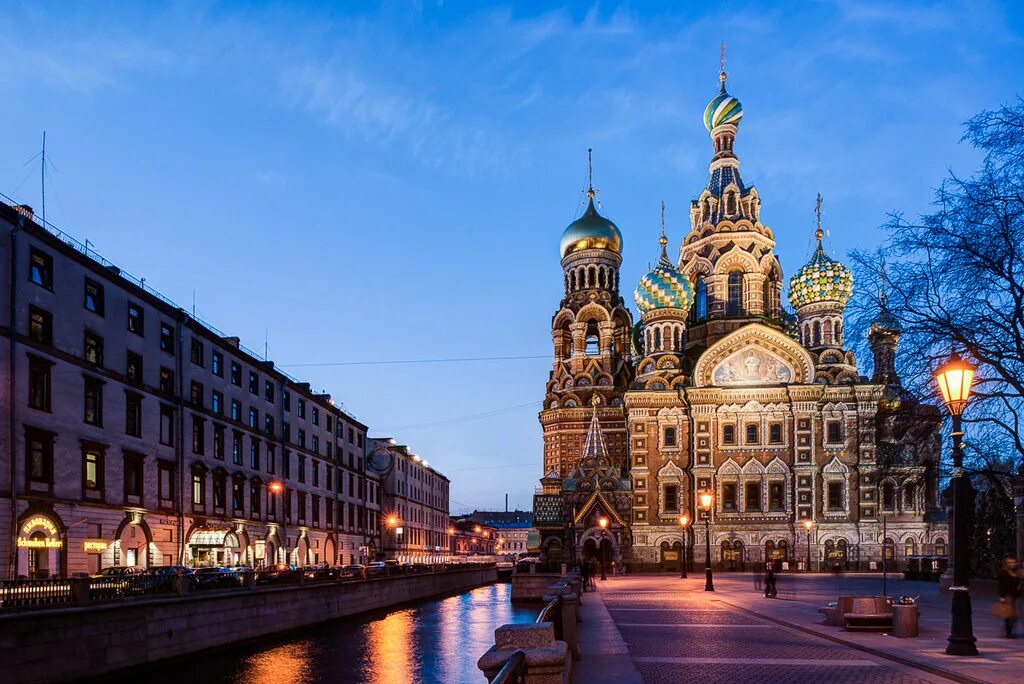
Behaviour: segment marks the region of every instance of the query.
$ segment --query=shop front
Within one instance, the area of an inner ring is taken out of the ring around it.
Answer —
[[[216,529],[200,528],[195,530],[190,534],[187,545],[190,563],[194,567],[236,566],[243,562],[243,550],[236,532],[231,529]]]
[[[16,543],[18,555],[17,562],[18,574],[34,579],[41,579],[63,575],[66,566],[65,543],[63,536],[63,526],[57,517],[44,513],[33,513],[24,516],[19,525]]]

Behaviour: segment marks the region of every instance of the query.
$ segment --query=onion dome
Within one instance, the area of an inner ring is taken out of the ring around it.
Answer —
[[[688,278],[676,269],[668,259],[666,249],[667,239],[663,233],[660,239],[662,253],[658,262],[652,270],[642,278],[634,294],[634,300],[642,315],[656,309],[679,309],[688,311],[694,299],[692,287]]]
[[[724,56],[723,59],[723,68],[720,74],[720,81],[721,85],[719,94],[709,102],[704,112],[704,125],[710,133],[716,127],[725,124],[738,125],[743,115],[742,105],[738,99],[728,94],[725,89],[726,75],[724,68]]]
[[[841,263],[830,258],[825,252],[822,245],[823,232],[819,227],[816,232],[817,246],[809,262],[799,270],[790,280],[788,298],[793,307],[797,309],[806,305],[819,302],[832,301],[845,305],[851,296],[853,288],[853,273]]]
[[[590,249],[606,249],[621,255],[622,239],[621,232],[613,222],[601,216],[595,208],[593,190],[588,192],[589,202],[586,210],[582,216],[570,224],[563,232],[560,245],[560,252],[563,258],[573,252]]]
[[[898,319],[892,314],[887,305],[887,298],[884,292],[880,295],[880,309],[878,314],[871,323],[870,330],[884,331],[898,334],[902,332],[902,326]]]

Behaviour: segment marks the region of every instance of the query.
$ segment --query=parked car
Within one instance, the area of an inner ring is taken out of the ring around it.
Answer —
[[[145,569],[142,575],[147,579],[145,583],[148,590],[169,589],[174,581],[173,577],[186,577],[194,587],[194,572],[191,568],[181,565],[165,565],[163,566],[151,566]]]
[[[140,566],[112,566],[101,569],[96,573],[89,575],[90,578],[99,579],[108,579],[119,578],[143,573],[145,569]]]
[[[195,571],[195,585],[197,589],[217,589],[238,588],[243,584],[239,573],[228,567],[210,567],[208,568],[201,568]]]
[[[333,575],[330,566],[325,563],[323,564],[312,565],[302,568],[305,579],[309,581],[324,580],[333,579]]]
[[[367,564],[365,571],[366,576],[371,577],[378,577],[388,574],[389,568],[385,562],[381,561],[375,561]]]
[[[337,574],[338,577],[349,579],[365,579],[367,575],[367,567],[361,564],[349,564],[351,565],[342,566]]]
[[[278,583],[297,582],[299,570],[294,565],[279,563],[260,571],[257,575],[257,583]]]

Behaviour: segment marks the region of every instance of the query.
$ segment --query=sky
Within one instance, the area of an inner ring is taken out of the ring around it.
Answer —
[[[582,212],[590,146],[601,211],[624,232],[623,295],[632,307],[632,289],[658,254],[659,202],[664,201],[673,253],[688,230],[688,204],[705,185],[712,147],[700,117],[717,90],[720,42],[727,41],[728,91],[743,102],[744,116],[735,146],[746,183],[757,185],[787,279],[808,258],[813,244],[815,195],[823,193],[827,248],[834,256],[879,245],[888,213],[921,214],[948,170],[968,172],[979,162],[977,152],[958,142],[966,118],[1019,97],[1024,66],[1024,8],[1014,2],[733,2],[704,3],[478,3],[10,2],[0,9],[0,148],[0,193],[40,208],[39,146],[47,131],[47,219],[184,307],[268,356],[287,372],[327,390],[375,434],[394,436],[451,478],[452,512],[509,506],[530,509],[543,455],[538,413],[551,363],[550,323],[563,291],[557,243],[564,227]]]

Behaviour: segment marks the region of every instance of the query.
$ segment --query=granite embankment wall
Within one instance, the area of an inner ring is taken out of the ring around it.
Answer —
[[[0,615],[0,680],[6,684],[31,684],[71,681],[81,677],[101,675],[122,668],[193,653],[215,647],[282,632],[330,620],[466,590],[495,581],[497,571],[493,567],[429,574],[381,578],[360,582],[312,584],[188,595],[165,599],[150,599],[95,606]]]

